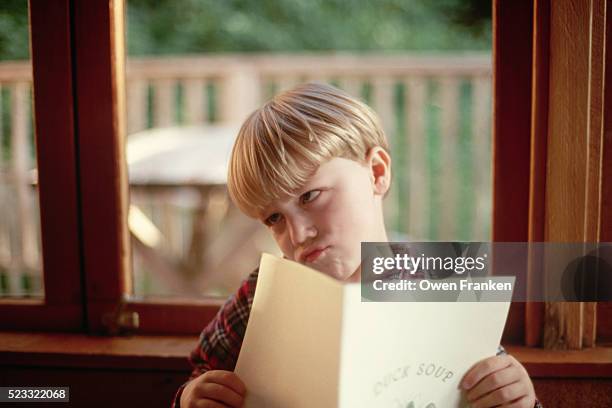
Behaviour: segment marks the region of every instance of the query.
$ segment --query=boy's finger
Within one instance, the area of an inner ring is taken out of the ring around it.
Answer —
[[[244,396],[246,392],[246,387],[242,381],[234,372],[222,370],[214,370],[203,373],[205,381],[215,383],[226,386],[230,388],[240,395]]]
[[[495,407],[518,399],[528,395],[523,383],[521,382],[517,382],[498,389],[484,396],[477,400],[470,403],[471,408],[484,408]]]
[[[508,366],[512,364],[512,360],[506,355],[499,355],[501,356],[496,356],[485,359],[475,364],[464,376],[461,382],[461,387],[464,389],[469,389],[480,382],[483,378],[492,373]]]
[[[231,407],[240,407],[243,403],[243,397],[230,388],[229,387],[211,382],[206,382],[201,384],[198,390],[198,396],[225,404]]]
[[[476,400],[483,395],[494,390],[515,382],[520,379],[520,371],[511,366],[507,367],[492,373],[483,378],[476,386],[472,387],[470,391],[466,394],[468,401]]]

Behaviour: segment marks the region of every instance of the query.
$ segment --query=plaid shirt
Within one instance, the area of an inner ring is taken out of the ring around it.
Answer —
[[[235,367],[245,333],[256,287],[258,272],[256,268],[242,283],[238,291],[227,300],[215,317],[204,329],[200,335],[197,347],[190,353],[190,362],[193,368],[189,381],[210,370],[224,370],[233,371]],[[175,396],[172,406],[174,408],[180,408],[180,397],[186,384],[185,382],[179,389]],[[500,344],[497,355],[507,353]],[[543,408],[537,400],[534,408]]]

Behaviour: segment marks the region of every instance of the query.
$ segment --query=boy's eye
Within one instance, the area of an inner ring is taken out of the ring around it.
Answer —
[[[320,190],[312,190],[303,194],[300,198],[300,202],[303,204],[309,203],[317,198],[321,192]]]
[[[272,226],[279,222],[281,218],[281,215],[278,213],[274,213],[265,219],[264,223],[268,226]]]

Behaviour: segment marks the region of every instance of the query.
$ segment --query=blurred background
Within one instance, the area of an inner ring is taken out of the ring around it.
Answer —
[[[257,266],[261,251],[279,252],[264,227],[240,214],[229,201],[225,187],[226,164],[238,127],[247,114],[276,93],[305,81],[325,81],[341,88],[371,105],[382,118],[391,147],[395,178],[384,208],[390,239],[489,241],[491,202],[491,2],[478,0],[327,0],[221,1],[205,0],[127,0],[126,29],[127,163],[130,181],[129,226],[132,238],[134,297],[167,296],[179,297],[226,296],[234,291],[241,279]],[[32,120],[31,67],[29,61],[27,0],[4,0],[0,5],[0,297],[42,297],[39,216],[36,185],[35,135]]]

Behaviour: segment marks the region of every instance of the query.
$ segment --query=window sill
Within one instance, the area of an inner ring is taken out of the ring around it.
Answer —
[[[5,365],[51,367],[73,367],[160,370],[187,372],[191,370],[187,357],[197,342],[197,336],[155,336],[101,337],[67,333],[46,333],[0,332],[0,360]],[[556,351],[508,345],[505,350],[515,357],[526,367],[532,378],[612,378],[612,347],[599,347],[578,351]]]
[[[73,367],[159,370],[189,372],[191,368],[188,362],[187,358],[197,341],[197,336],[143,336],[117,337],[103,337],[69,333],[46,333],[0,332],[0,360],[5,365],[51,367]]]

